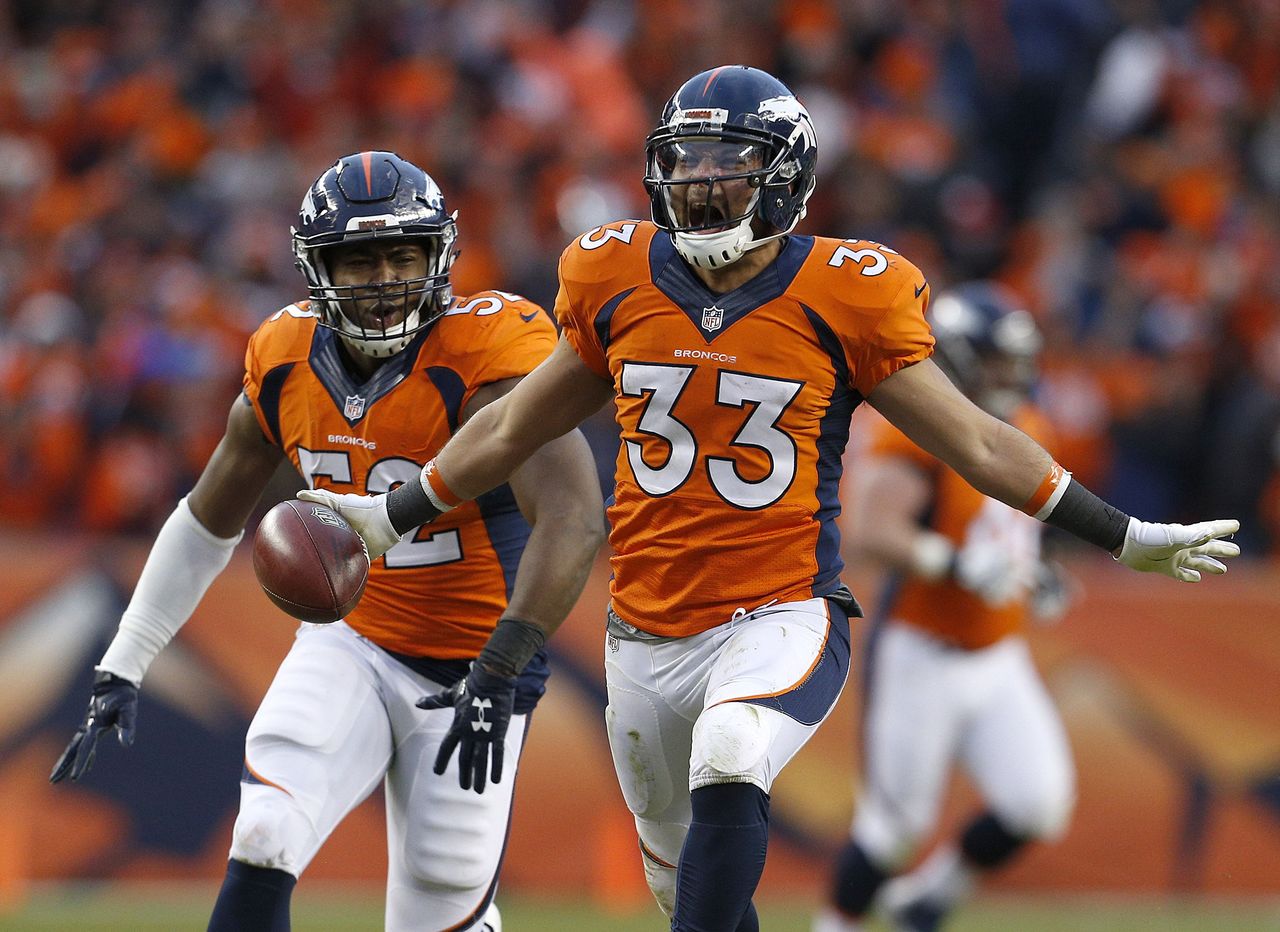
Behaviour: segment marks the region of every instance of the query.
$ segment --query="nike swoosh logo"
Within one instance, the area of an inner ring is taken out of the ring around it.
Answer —
[[[927,286],[927,282],[924,282],[914,289],[915,297],[918,298],[920,297],[923,291]]]
[[[519,314],[520,318],[525,322],[531,322],[538,315],[539,311],[535,311],[528,314]]]

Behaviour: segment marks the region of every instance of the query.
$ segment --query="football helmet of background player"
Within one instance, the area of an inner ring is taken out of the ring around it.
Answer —
[[[666,104],[658,127],[647,137],[645,186],[650,196],[653,222],[671,234],[678,252],[692,265],[703,268],[719,268],[737,261],[745,252],[788,234],[804,216],[816,182],[817,143],[813,124],[807,111],[785,85],[762,70],[733,64],[705,71],[687,80]],[[684,144],[693,141],[725,142],[744,147],[759,146],[764,157],[744,170],[711,176],[672,178]],[[714,184],[743,179],[754,191],[742,215],[722,218],[718,211],[704,210],[701,217],[687,216],[682,224],[673,208],[672,191],[677,185],[708,184],[707,204],[713,200]]]
[[[1008,419],[1030,394],[1038,374],[1036,360],[1044,342],[1034,319],[1003,286],[993,282],[968,282],[943,291],[931,303],[926,316],[936,340],[934,358],[960,390],[987,412],[1002,419]]]
[[[404,348],[414,335],[443,315],[453,298],[448,274],[455,258],[456,214],[447,214],[441,189],[422,169],[391,152],[373,151],[349,155],[338,160],[313,183],[304,197],[295,227],[291,229],[295,263],[307,280],[309,295],[320,325],[335,330],[349,348],[370,357],[389,357]],[[333,246],[368,240],[385,240],[395,237],[419,241],[427,253],[427,277],[377,284],[339,287],[332,283],[324,252]],[[364,326],[354,314],[355,299],[404,303],[404,312],[392,323],[376,328]]]

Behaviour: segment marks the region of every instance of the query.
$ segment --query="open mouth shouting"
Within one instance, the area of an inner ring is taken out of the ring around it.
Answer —
[[[689,210],[691,225],[697,227],[696,232],[702,234],[716,233],[725,230],[730,226],[725,212],[719,204],[712,203],[708,204],[690,203]]]

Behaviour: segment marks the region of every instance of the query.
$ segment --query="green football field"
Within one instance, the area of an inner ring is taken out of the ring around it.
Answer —
[[[1280,932],[1280,900],[1255,901],[1059,899],[988,899],[968,907],[949,928],[950,932]],[[214,890],[195,892],[166,887],[144,892],[92,887],[68,888],[35,889],[22,906],[0,913],[0,930],[28,932],[178,932],[203,930]],[[657,911],[618,913],[580,904],[500,897],[505,932],[598,932],[660,932],[667,926]],[[382,929],[380,901],[364,892],[348,896],[311,892],[296,898],[292,924],[296,932],[375,932]],[[812,903],[771,901],[760,910],[764,932],[808,932]]]

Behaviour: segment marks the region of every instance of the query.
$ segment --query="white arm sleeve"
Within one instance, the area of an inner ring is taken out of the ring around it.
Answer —
[[[152,661],[188,619],[214,579],[226,566],[236,545],[243,536],[243,530],[233,538],[221,538],[214,535],[197,520],[184,497],[158,534],[116,634],[96,669],[112,673],[139,685]]]

